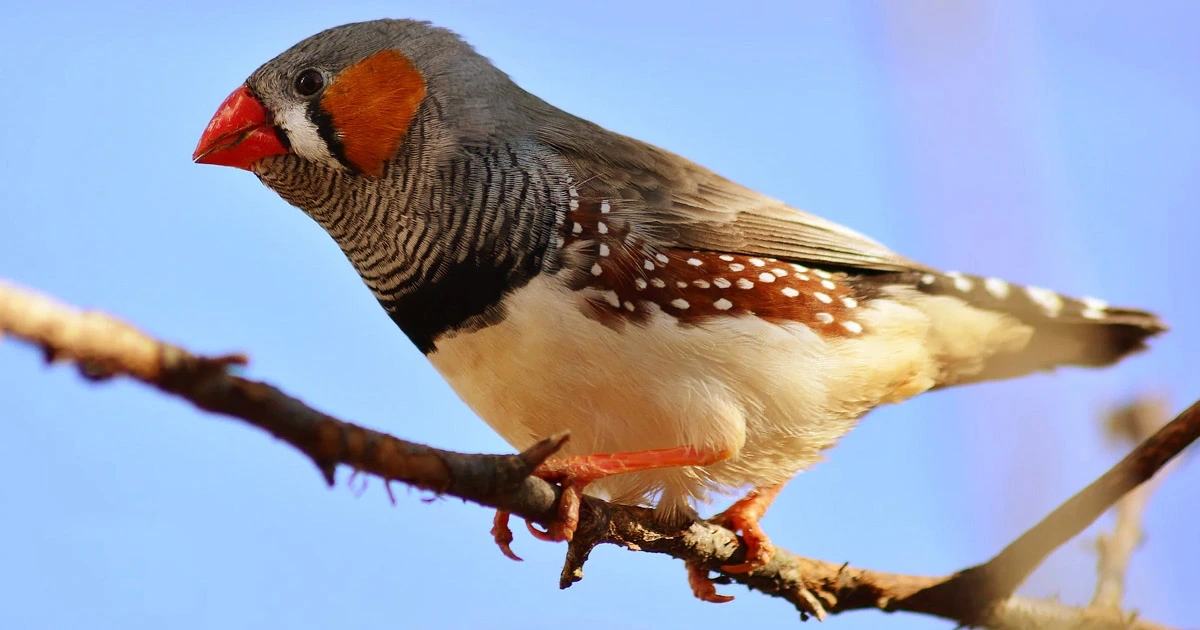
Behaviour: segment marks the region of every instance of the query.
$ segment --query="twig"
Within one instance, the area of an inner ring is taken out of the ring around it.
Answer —
[[[1175,460],[1165,466],[1156,478],[1140,486],[1122,498],[1116,505],[1116,521],[1112,534],[1100,536],[1097,540],[1098,561],[1097,566],[1098,578],[1095,593],[1091,603],[1092,607],[1120,608],[1130,559],[1143,540],[1142,519],[1145,508],[1158,483],[1180,460]],[[1161,427],[1169,416],[1169,409],[1164,398],[1142,397],[1113,411],[1104,419],[1107,432],[1114,441],[1123,444],[1137,444],[1146,439]]]
[[[915,596],[919,602],[931,597],[942,598],[944,590],[968,594],[966,598],[954,602],[954,618],[980,624],[992,603],[1008,597],[1051,552],[1081,532],[1124,495],[1149,479],[1172,458],[1200,437],[1200,400],[1139,445],[1123,459],[1080,492],[1073,496],[986,563],[960,571],[949,581]]]
[[[49,360],[74,360],[88,379],[126,375],[193,402],[199,408],[246,421],[291,444],[312,460],[330,484],[337,464],[508,511],[544,524],[554,515],[560,489],[528,473],[561,446],[566,435],[553,436],[519,455],[466,455],[405,441],[321,413],[267,384],[238,377],[228,372],[229,365],[246,362],[243,356],[205,358],[157,340],[107,315],[83,312],[0,282],[0,334],[7,333],[40,347]],[[730,580],[790,602],[803,613],[822,609],[831,614],[858,609],[916,612],[991,628],[1111,628],[1157,630],[1165,627],[1107,608],[1080,609],[1058,603],[1010,596],[1013,590],[1048,552],[1081,530],[1124,493],[1146,479],[1200,434],[1200,402],[1129,454],[1122,462],[1058,509],[989,562],[943,578],[884,573],[795,556],[781,549],[767,566],[748,574],[727,576]],[[585,497],[579,529],[563,577],[564,587],[579,579],[588,553],[596,544],[616,544],[630,549],[664,554],[709,567],[741,562],[744,551],[733,532],[702,520],[673,525],[661,522],[651,510]]]

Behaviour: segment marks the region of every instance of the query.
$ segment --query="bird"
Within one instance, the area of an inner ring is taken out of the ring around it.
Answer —
[[[772,559],[775,549],[758,522],[787,481],[818,462],[872,409],[946,387],[1006,379],[1067,366],[1103,367],[1142,349],[1167,327],[1152,313],[983,276],[935,269],[901,255],[858,232],[745,187],[675,154],[569,114],[521,88],[456,33],[420,20],[386,19],[340,25],[310,36],[259,67],[219,105],[192,155],[195,162],[244,169],[314,220],[333,238],[387,314],[470,408],[518,450],[566,430],[572,438],[533,473],[564,488],[556,519],[543,530],[528,524],[536,538],[572,540],[583,493],[651,507],[664,519],[690,515],[717,495],[741,494],[712,520],[740,534],[746,560],[719,568],[727,572],[754,572]],[[688,565],[688,584],[701,600],[724,603],[706,568]],[[500,511],[491,530],[502,550],[513,558],[507,513]]]

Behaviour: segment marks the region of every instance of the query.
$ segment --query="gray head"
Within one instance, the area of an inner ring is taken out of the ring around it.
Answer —
[[[276,155],[284,155],[370,177],[380,177],[388,161],[396,157],[414,120],[423,117],[431,124],[426,142],[447,150],[457,146],[480,144],[523,132],[535,110],[548,111],[544,103],[517,87],[510,79],[453,32],[421,21],[388,19],[342,25],[311,36],[261,66],[246,81],[241,102],[253,100],[261,110],[263,134],[273,133],[279,146],[266,142],[256,151],[224,145],[242,145],[229,133],[246,134],[245,123],[216,135],[211,125],[197,152],[199,161],[250,168],[255,162]],[[228,150],[246,155],[220,155]],[[246,109],[254,109],[253,105],[239,104]]]

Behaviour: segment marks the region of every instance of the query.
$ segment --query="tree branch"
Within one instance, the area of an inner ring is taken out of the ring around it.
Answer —
[[[0,331],[41,347],[48,361],[75,361],[84,377],[95,380],[125,375],[187,400],[201,409],[241,420],[266,431],[305,453],[331,485],[339,463],[381,478],[467,499],[545,524],[554,516],[560,488],[528,474],[562,445],[566,435],[551,436],[519,455],[468,455],[405,441],[319,412],[270,385],[230,374],[229,367],[247,362],[241,355],[202,357],[153,338],[105,314],[80,311],[0,281]],[[915,612],[991,628],[1085,628],[1164,629],[1106,606],[1082,608],[1012,596],[1013,591],[1051,551],[1084,529],[1119,498],[1146,480],[1200,435],[1200,406],[1198,402],[1131,452],[1123,460],[986,563],[945,577],[910,576],[853,568],[848,565],[798,557],[781,549],[768,565],[752,573],[721,578],[791,602],[803,614],[825,615],[860,609]],[[671,525],[656,518],[652,510],[585,497],[579,530],[570,546],[561,581],[563,588],[582,578],[582,565],[597,544],[615,544],[634,550],[662,553],[710,568],[742,562],[744,552],[733,532],[703,520]]]

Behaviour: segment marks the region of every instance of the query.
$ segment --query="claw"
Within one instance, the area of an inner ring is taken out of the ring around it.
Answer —
[[[546,542],[560,542],[562,538],[556,538],[551,527],[550,529],[544,530],[539,529],[532,521],[526,521],[526,526],[531,535],[537,539]]]
[[[495,542],[505,556],[515,561],[523,561],[523,559],[514,553],[511,548],[511,544],[514,540],[512,532],[508,524],[509,523],[510,513],[504,510],[497,510],[494,517],[493,528],[490,530]]]
[[[703,601],[713,603],[726,603],[736,599],[732,596],[721,595],[717,593],[715,585],[709,576],[709,571],[700,565],[692,563],[686,563],[688,582],[695,597]]]

